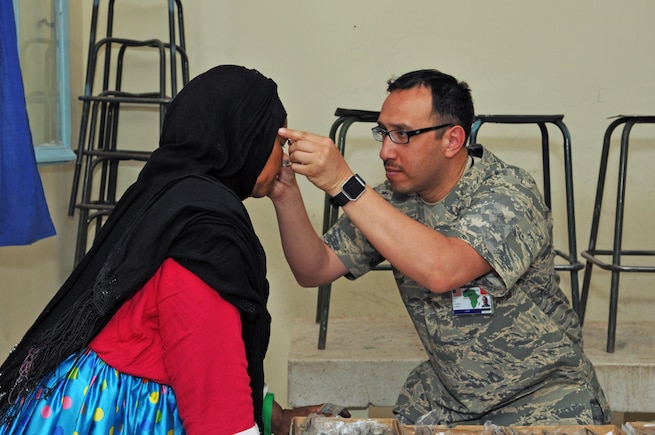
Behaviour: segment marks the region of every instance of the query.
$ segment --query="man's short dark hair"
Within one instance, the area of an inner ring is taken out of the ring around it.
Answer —
[[[469,138],[475,114],[470,88],[466,82],[459,81],[454,77],[434,69],[425,69],[406,73],[397,78],[388,80],[388,91],[411,89],[415,87],[424,86],[430,89],[432,94],[432,111],[440,117],[439,122],[451,122],[459,124],[464,128],[467,140]]]

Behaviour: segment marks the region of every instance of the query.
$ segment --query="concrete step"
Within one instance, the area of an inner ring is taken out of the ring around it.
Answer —
[[[288,364],[288,404],[293,407],[316,403],[329,402],[352,408],[384,407],[393,406],[406,377],[413,368],[427,358],[409,318],[330,318],[328,328],[326,349],[320,351],[317,347],[319,327],[312,319],[296,319]],[[605,351],[607,323],[587,321],[583,330],[586,352],[594,364],[601,384],[614,411],[655,413],[655,322],[620,322],[617,327],[615,352],[611,354]]]

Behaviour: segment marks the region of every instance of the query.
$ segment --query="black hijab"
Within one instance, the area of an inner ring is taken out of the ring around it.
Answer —
[[[99,332],[123,303],[146,283],[166,258],[172,258],[197,275],[240,310],[256,419],[262,428],[263,361],[269,341],[270,319],[266,306],[269,291],[266,276],[265,255],[242,201],[251,194],[257,178],[269,157],[277,136],[277,129],[284,124],[286,113],[278,97],[276,84],[256,71],[237,66],[218,66],[188,82],[169,106],[164,122],[159,147],[154,151],[134,184],[126,191],[96,238],[92,247],[0,368],[0,409],[3,419],[12,418],[16,409],[13,405],[30,397],[42,378],[68,356],[82,350]],[[239,247],[239,258],[226,258],[221,247],[225,243]]]

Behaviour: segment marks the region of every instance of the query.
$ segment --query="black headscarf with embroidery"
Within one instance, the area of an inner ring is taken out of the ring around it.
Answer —
[[[256,419],[261,428],[262,393],[264,381],[263,364],[270,334],[270,316],[266,308],[269,290],[266,275],[265,255],[242,201],[251,194],[257,178],[269,158],[277,136],[277,129],[284,124],[286,113],[277,93],[277,84],[256,71],[237,66],[228,65],[215,67],[190,81],[175,98],[167,110],[158,149],[153,152],[136,181],[124,194],[96,238],[92,247],[0,368],[0,411],[4,420],[13,417],[21,406],[12,406],[30,398],[43,377],[70,355],[83,350],[124,302],[144,285],[166,258],[172,258],[197,275],[240,310]],[[222,249],[225,243],[238,247],[241,256],[227,258]]]

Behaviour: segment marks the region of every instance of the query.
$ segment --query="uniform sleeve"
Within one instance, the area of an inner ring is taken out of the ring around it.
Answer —
[[[226,301],[215,291],[194,274],[169,258],[161,280],[158,298],[160,328],[164,352],[164,360],[178,404],[180,413],[187,434],[234,434],[256,428],[244,344],[242,340],[240,315],[237,309]]]
[[[490,288],[497,287],[498,296],[510,289],[526,272],[535,261],[551,261],[552,224],[550,212],[545,206],[532,179],[519,173],[515,174],[511,173],[500,183],[485,185],[477,190],[466,210],[462,210],[453,224],[448,227],[439,228],[444,235],[462,239],[474,248],[491,266],[502,282],[495,285],[489,281]]]
[[[363,275],[385,260],[385,259],[370,243],[363,234],[352,222],[345,214],[342,214],[331,228],[330,228],[323,234],[322,239],[327,246],[333,250],[349,271],[344,277],[353,280]],[[375,187],[375,190],[388,201],[393,193],[386,184],[381,184]],[[407,215],[411,217],[416,217],[409,214]]]

